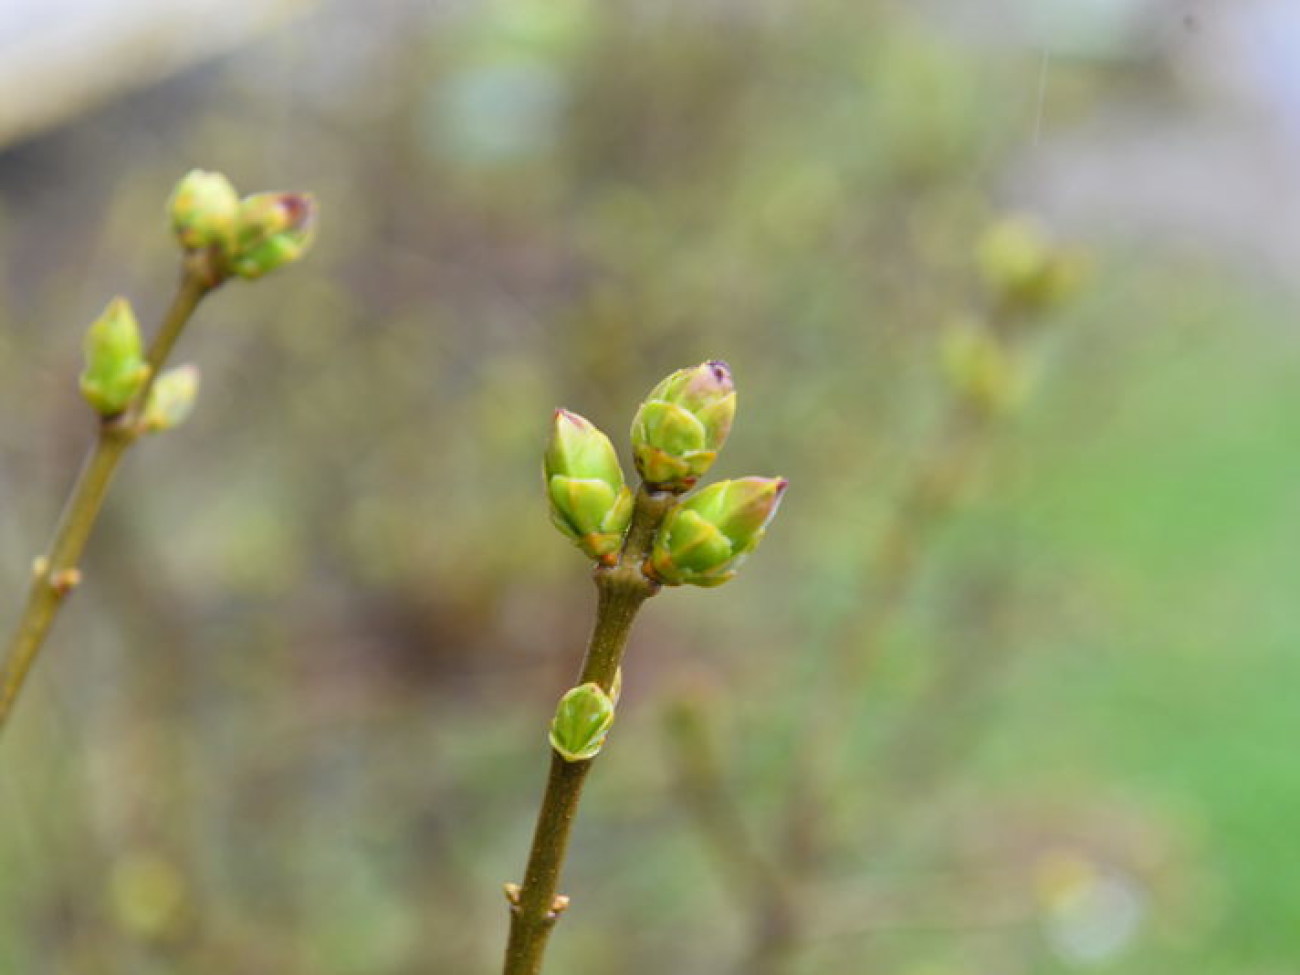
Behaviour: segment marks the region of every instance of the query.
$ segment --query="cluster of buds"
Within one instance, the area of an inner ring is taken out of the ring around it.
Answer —
[[[711,361],[675,372],[654,387],[636,412],[631,431],[633,457],[646,492],[684,496],[713,464],[731,428],[737,397],[728,367],[721,361]],[[733,577],[741,561],[757,546],[776,511],[788,483],[782,478],[749,477],[715,484],[673,505],[660,526],[642,571],[657,584],[715,586]],[[610,439],[588,420],[561,409],[555,415],[544,468],[552,521],[588,556],[607,567],[619,561],[634,502]]]
[[[185,253],[201,258],[212,287],[233,275],[249,279],[258,278],[301,257],[311,245],[316,230],[316,204],[311,194],[276,192],[257,193],[241,199],[230,181],[221,173],[193,170],[179,181],[167,206],[174,231]]]
[[[978,240],[974,256],[991,309],[988,321],[962,320],[950,325],[943,333],[940,346],[942,368],[953,391],[975,410],[987,417],[1013,413],[1024,404],[1031,385],[1031,369],[1018,326],[1023,326],[1067,300],[1082,285],[1088,263],[1083,251],[1054,243],[1034,220],[1021,216],[1009,216],[992,224]]]
[[[587,556],[606,568],[621,564],[639,571],[653,584],[715,587],[733,578],[740,563],[757,547],[777,510],[788,483],[782,478],[748,477],[716,483],[683,498],[713,464],[731,428],[737,399],[729,368],[718,360],[674,372],[653,388],[637,411],[631,429],[632,449],[644,496],[670,502],[648,543],[643,537],[629,559],[625,539],[638,509],[610,439],[591,422],[569,410],[556,410],[543,467],[552,522]],[[613,721],[621,676],[619,671],[609,694],[593,681],[571,689],[561,698],[550,728],[550,742],[557,755],[567,762],[587,761],[599,754]]]

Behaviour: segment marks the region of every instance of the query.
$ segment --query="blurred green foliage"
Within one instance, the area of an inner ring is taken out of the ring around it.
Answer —
[[[203,363],[205,390],[184,434],[142,448],[121,475],[87,564],[87,582],[59,626],[0,755],[0,971],[28,973],[383,975],[495,971],[506,928],[501,883],[518,879],[544,770],[548,710],[573,677],[593,599],[580,558],[547,525],[539,459],[553,407],[570,406],[612,433],[626,428],[638,398],[671,369],[718,356],[733,366],[741,405],[716,473],[789,476],[793,488],[759,558],[720,593],[672,592],[648,605],[628,658],[625,704],[587,795],[565,888],[575,900],[552,946],[555,972],[692,975],[736,969],[749,921],[684,814],[662,738],[661,709],[684,693],[710,700],[733,794],[765,843],[835,631],[870,606],[871,552],[901,488],[931,450],[946,401],[938,340],[952,322],[982,313],[975,242],[1007,205],[1007,167],[1035,141],[1163,77],[1061,62],[1054,101],[1039,102],[1039,53],[970,45],[909,9],[889,3],[703,4],[500,0],[412,13],[336,6],[237,55],[0,156],[1,612],[8,618],[91,433],[75,392],[79,335],[110,293],[128,294],[146,325],[162,310],[175,261],[160,204],[176,176],[195,165],[227,172],[238,184],[309,187],[322,202],[321,236],[311,260],[255,290],[229,284],[204,307],[178,357]],[[985,972],[1282,973],[1295,963],[1300,892],[1287,871],[1297,634],[1288,573],[1300,536],[1294,501],[1297,345],[1283,301],[1225,267],[1176,249],[1109,243],[1097,248],[1093,285],[1042,328],[1034,395],[992,441],[966,504],[927,538],[916,583],[894,621],[850,735],[854,758],[840,797],[851,852],[827,863],[803,895],[817,922],[794,970],[944,975]]]

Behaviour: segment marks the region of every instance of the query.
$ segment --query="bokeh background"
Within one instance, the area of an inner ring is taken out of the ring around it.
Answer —
[[[203,367],[202,401],[190,424],[131,453],[90,550],[84,585],[63,615],[0,749],[0,971],[24,975],[409,975],[495,972],[507,927],[501,883],[519,879],[546,766],[545,722],[577,666],[594,601],[583,560],[548,526],[537,469],[552,408],[567,405],[623,439],[638,398],[669,370],[715,356],[732,363],[742,406],[718,475],[783,474],[793,483],[779,520],[740,578],[719,590],[668,591],[646,606],[628,658],[621,719],[588,790],[564,887],[575,901],[551,945],[555,973],[758,973],[769,885],[797,909],[774,973],[1073,973],[1279,975],[1300,971],[1300,658],[1295,566],[1300,544],[1300,348],[1293,273],[1300,255],[1300,15],[1288,0],[930,0],[510,0],[410,3],[5,2],[0,28],[0,615],[11,618],[94,428],[75,391],[81,332],[112,294],[129,295],[146,323],[166,306],[176,269],[161,206],[177,176],[194,166],[226,171],[242,190],[312,189],[324,210],[318,247],[300,266],[216,293],[184,339],[179,358]],[[964,424],[939,349],[952,322],[996,315],[976,257],[989,226],[1023,213],[1091,266],[1086,283],[1018,327],[1016,341],[1033,386],[1020,410]]]

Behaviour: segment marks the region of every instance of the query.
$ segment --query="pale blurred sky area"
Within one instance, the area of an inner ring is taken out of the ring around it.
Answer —
[[[915,10],[935,29],[997,54],[1000,49],[1041,61],[1039,75],[1028,81],[1044,109],[1043,139],[1034,143],[1007,175],[1008,194],[1078,232],[1173,235],[1271,269],[1288,272],[1300,258],[1300,198],[1294,174],[1300,171],[1300,0],[918,0]],[[320,26],[321,44],[340,57],[338,23],[346,23],[350,58],[377,56],[365,35],[375,13],[424,20],[478,6],[498,7],[505,16],[538,0],[318,0],[0,0],[0,147],[54,128],[129,91],[142,89],[239,46],[294,19]],[[1053,84],[1071,67],[1131,62],[1162,63],[1187,96],[1174,105],[1134,96],[1075,126],[1056,126],[1051,115]],[[798,16],[801,0],[700,0],[704,6]],[[536,77],[514,77],[506,94],[532,118],[546,93]]]

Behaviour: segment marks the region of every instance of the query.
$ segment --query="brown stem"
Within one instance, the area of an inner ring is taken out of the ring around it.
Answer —
[[[553,752],[547,783],[521,888],[509,888],[511,922],[503,975],[540,975],[549,935],[568,901],[558,896],[560,878],[583,786],[593,760],[569,762]],[[581,671],[579,683],[595,682],[607,691],[611,689],[623,655],[635,616],[643,602],[657,592],[659,586],[644,575],[641,567],[648,555],[659,526],[677,498],[672,494],[647,491],[643,486],[638,492],[632,522],[617,565],[596,569],[594,576],[598,592],[596,620]]]
[[[121,459],[136,437],[137,421],[153,382],[179,335],[211,285],[191,270],[187,270],[171,305],[150,346],[146,359],[152,371],[143,389],[123,414],[101,420],[98,436],[58,522],[48,553],[37,561],[24,607],[0,668],[0,733],[5,725],[24,683],[64,600],[80,581],[79,563]]]

